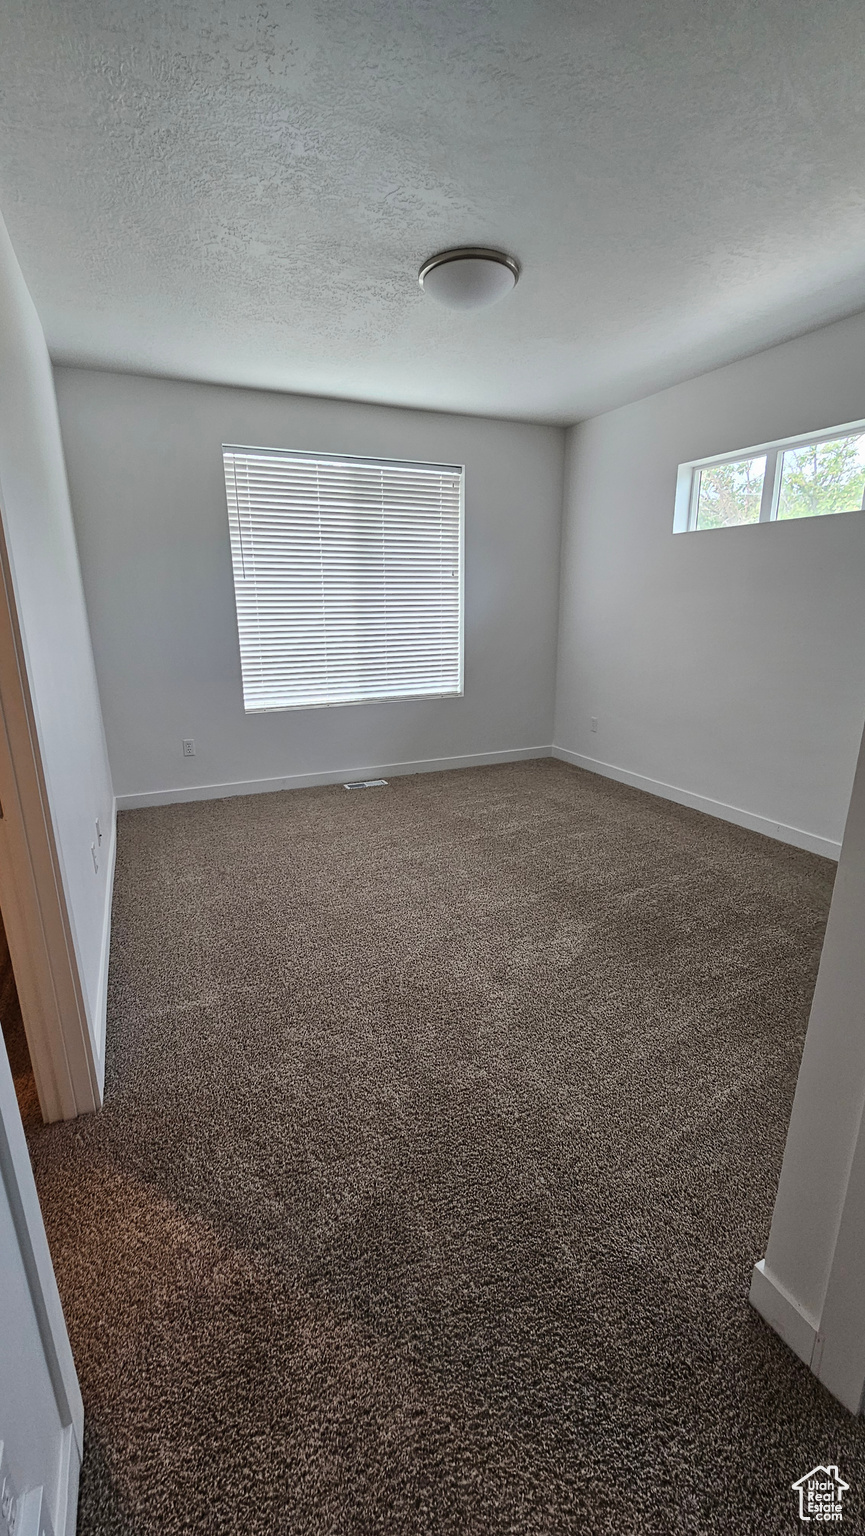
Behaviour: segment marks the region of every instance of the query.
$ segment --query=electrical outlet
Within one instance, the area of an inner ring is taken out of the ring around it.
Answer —
[[[193,739],[184,739],[182,743],[183,755],[185,757],[195,757],[195,743]]]
[[[592,717],[590,722],[591,732],[597,732],[598,725],[598,721],[596,717]]]
[[[91,854],[95,873],[98,873],[99,866],[97,850],[97,846],[94,842],[91,846]]]
[[[100,820],[97,818],[95,822],[95,826],[97,838],[97,845],[101,845],[103,837],[103,834],[101,829]]]

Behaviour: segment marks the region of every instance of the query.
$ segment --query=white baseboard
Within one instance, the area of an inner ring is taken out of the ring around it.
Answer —
[[[842,844],[818,835],[578,753],[556,745],[537,746],[416,761],[345,767],[321,772],[252,780],[178,787],[117,795],[117,811],[334,784],[353,779],[399,776],[552,757],[789,844],[837,861]],[[107,984],[107,953],[104,979]],[[113,840],[111,855],[113,868]]]
[[[754,1266],[749,1296],[750,1303],[769,1325],[805,1364],[810,1368],[818,1336],[818,1325],[780,1284],[774,1276],[765,1268],[765,1260],[761,1260]]]
[[[284,777],[180,787],[164,790],[118,795],[116,800],[117,810],[125,810],[294,789],[331,785],[350,780],[418,774],[548,757],[554,753],[550,745],[538,746],[425,760],[360,766],[348,766],[319,773],[289,775]]]
[[[81,1455],[71,1424],[64,1431],[56,1504],[52,1515],[53,1527],[58,1536],[75,1536],[76,1529]]]
[[[840,855],[841,844],[813,833],[777,822],[758,814],[747,811],[616,766],[554,745],[552,749],[552,756],[576,766],[727,821],[797,847],[837,861]]]
[[[107,999],[114,876],[116,857],[116,826],[117,804],[116,799],[112,808],[109,840],[106,855],[106,898],[103,920],[98,981],[96,999],[96,1034],[97,1068],[100,1098],[104,1092],[105,1057],[107,1016]]]

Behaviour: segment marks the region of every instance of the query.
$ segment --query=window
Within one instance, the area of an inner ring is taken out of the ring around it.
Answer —
[[[696,513],[694,526],[699,529],[755,522],[759,520],[766,465],[766,455],[706,466],[695,471],[695,485]]]
[[[752,450],[682,465],[679,470],[674,531],[697,531],[759,522],[780,521],[863,510],[865,506],[865,427],[861,423],[854,427],[838,428],[805,438],[788,439]]]
[[[462,469],[456,466],[354,458],[225,446],[223,454],[245,709],[249,712],[353,703],[371,700],[459,695],[462,691]]]

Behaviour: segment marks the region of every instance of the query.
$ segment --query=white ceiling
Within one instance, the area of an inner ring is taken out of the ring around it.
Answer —
[[[557,421],[574,420],[865,306],[865,5],[856,0],[293,0],[0,0],[0,203],[56,359],[401,404]],[[438,308],[416,286],[417,268],[435,250],[462,243],[504,246],[524,264],[514,295],[488,311],[460,314]]]

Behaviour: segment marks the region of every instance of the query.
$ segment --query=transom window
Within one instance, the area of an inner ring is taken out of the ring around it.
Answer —
[[[458,466],[381,460],[226,446],[223,455],[245,710],[249,712],[461,694],[462,690],[462,619],[463,469]]]
[[[679,466],[674,532],[700,531],[760,522],[781,521],[865,510],[865,425],[859,424],[801,438],[784,440],[760,447]]]

